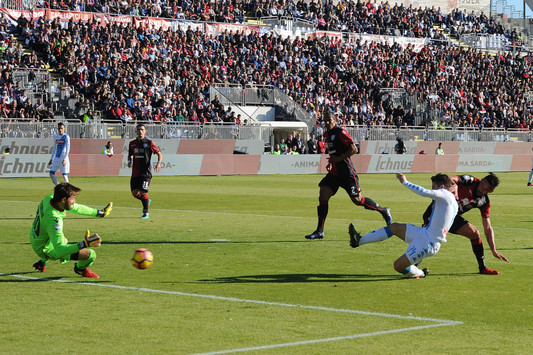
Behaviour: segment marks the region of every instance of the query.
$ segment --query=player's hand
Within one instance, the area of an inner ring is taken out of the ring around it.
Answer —
[[[155,170],[156,172],[160,172],[161,170],[161,164],[159,161],[156,165]]]
[[[52,159],[50,159],[48,163],[49,167],[52,163]]]
[[[398,180],[402,183],[405,181],[406,181],[406,176],[404,174],[400,173],[396,173],[396,176]]]
[[[496,251],[491,252],[493,253],[494,257],[495,257],[508,263],[509,263],[509,260],[504,256],[500,254]]]
[[[109,215],[113,207],[113,202],[111,202],[107,204],[102,210],[98,210],[97,215],[97,217],[101,217],[101,218],[105,217]]]
[[[91,247],[100,247],[101,245],[101,238],[97,233],[90,235],[90,231],[88,230],[87,230],[84,238],[85,239],[80,242],[79,243],[80,250],[84,248]]]

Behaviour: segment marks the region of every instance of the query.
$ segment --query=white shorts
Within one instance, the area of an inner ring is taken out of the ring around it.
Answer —
[[[421,261],[425,258],[435,255],[439,251],[441,244],[440,242],[433,239],[428,236],[426,228],[421,227],[411,224],[406,224],[406,229],[405,240],[409,245],[406,251],[406,254],[410,262],[413,264],[419,263]]]
[[[53,172],[60,171],[62,175],[63,174],[68,174],[70,171],[70,162],[68,157],[65,159],[66,163],[64,166],[62,163],[63,160],[59,158],[54,158],[50,167],[50,171]]]

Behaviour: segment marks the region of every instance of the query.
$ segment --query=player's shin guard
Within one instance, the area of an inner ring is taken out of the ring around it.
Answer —
[[[383,241],[389,238],[393,235],[389,227],[388,226],[377,230],[375,230],[361,237],[360,242],[359,240],[359,245],[369,243],[371,243]]]
[[[64,174],[62,175],[63,177],[63,181],[65,182],[69,182],[68,174]]]
[[[96,253],[94,250],[90,249],[90,255],[88,259],[84,260],[78,260],[76,264],[76,268],[79,269],[84,269],[91,266],[93,264],[96,259]]]
[[[57,177],[55,175],[55,171],[50,171],[50,173],[49,174],[51,179],[54,184],[55,185],[59,184],[58,183]]]
[[[484,251],[483,244],[481,238],[476,239],[478,240],[471,240],[472,248],[473,251],[477,260],[479,269],[481,271],[485,269],[486,267],[484,259]]]
[[[320,202],[320,205],[318,206],[317,207],[318,223],[316,231],[321,232],[325,231],[324,230],[324,226],[325,222],[328,212],[329,206],[327,202],[326,203]]]
[[[402,274],[408,277],[414,278],[425,277],[425,273],[424,272],[414,265],[410,265],[409,267],[402,272]]]

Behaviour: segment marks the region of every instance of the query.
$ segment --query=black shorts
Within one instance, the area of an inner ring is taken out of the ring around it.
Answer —
[[[130,185],[131,191],[138,190],[145,191],[143,192],[148,192],[151,179],[151,178],[147,177],[140,176],[136,177],[132,177],[130,180]]]
[[[469,222],[460,215],[456,215],[456,216],[452,225],[449,231],[450,233],[457,234],[457,231],[463,226]]]
[[[330,187],[333,192],[333,195],[335,195],[341,186],[347,192],[349,196],[354,197],[359,196],[361,191],[359,185],[358,177],[356,173],[355,176],[347,176],[343,177],[339,176],[335,176],[329,173],[320,181],[319,186],[326,186]]]

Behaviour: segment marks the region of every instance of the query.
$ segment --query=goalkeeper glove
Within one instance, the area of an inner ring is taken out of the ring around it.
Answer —
[[[98,210],[97,215],[97,217],[101,217],[101,218],[105,217],[110,214],[111,211],[113,207],[113,202],[111,202],[102,209],[103,210]]]
[[[90,235],[90,231],[88,230],[87,229],[84,240],[80,241],[78,244],[80,250],[89,247],[100,247],[101,245],[101,238],[97,233]]]

